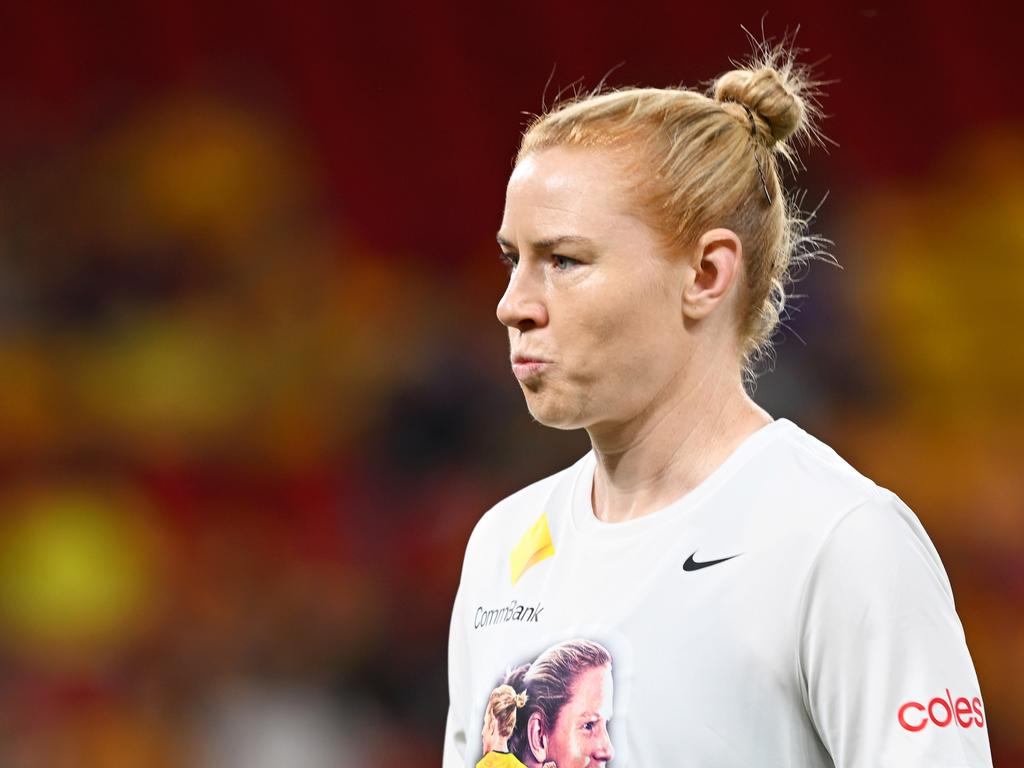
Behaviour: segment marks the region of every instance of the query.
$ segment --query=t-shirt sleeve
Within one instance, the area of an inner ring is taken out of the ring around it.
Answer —
[[[447,714],[442,761],[443,768],[464,768],[466,755],[467,737],[465,728],[466,714],[462,709],[469,698],[467,688],[468,682],[465,666],[468,662],[468,653],[465,647],[464,636],[464,628],[460,619],[460,594],[457,594],[453,611],[449,635],[448,661],[449,705]]]
[[[448,657],[448,671],[449,701],[444,738],[442,764],[443,768],[465,768],[467,756],[467,734],[465,725],[468,715],[465,708],[470,700],[469,652],[466,634],[466,624],[463,620],[463,604],[465,600],[465,582],[473,540],[477,534],[475,530],[468,545],[459,585],[454,602],[449,632]]]
[[[978,682],[955,605],[948,577],[934,547],[914,513],[892,494],[884,492],[845,514],[826,539],[808,575],[802,599],[798,662],[808,713],[837,768],[988,767],[992,766],[985,713]]]

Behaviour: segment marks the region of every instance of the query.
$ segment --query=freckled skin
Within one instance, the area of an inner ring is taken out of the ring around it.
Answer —
[[[585,766],[603,766],[614,757],[614,750],[606,726],[612,715],[613,682],[610,665],[584,670],[577,678],[573,686],[570,699],[562,708],[548,737],[545,762],[553,762],[560,768],[581,768]]]
[[[531,415],[544,425],[565,429],[629,422],[658,400],[684,366],[688,350],[681,302],[686,264],[666,253],[661,237],[638,215],[624,157],[606,150],[555,147],[526,156],[515,169],[509,181],[500,236],[514,247],[518,261],[496,315],[508,328],[511,352],[551,360],[551,364],[538,374],[520,382]],[[588,238],[593,245],[569,243],[549,251],[534,251],[533,242],[566,235]],[[557,260],[556,256],[577,260],[579,264]]]

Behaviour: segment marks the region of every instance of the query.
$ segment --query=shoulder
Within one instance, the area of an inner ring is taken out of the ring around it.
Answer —
[[[830,539],[843,527],[846,538],[873,531],[895,535],[899,534],[927,541],[922,525],[913,511],[895,492],[878,484],[858,471],[831,447],[795,425],[784,434],[791,451],[783,453],[783,461],[789,463],[789,472],[802,479],[805,492],[837,499],[831,517]]]
[[[772,438],[756,462],[752,462],[743,478],[746,493],[760,501],[761,505],[785,511],[785,517],[799,529],[813,529],[823,532],[829,529],[851,510],[862,505],[905,506],[894,494],[860,472],[830,446],[790,421],[783,419],[776,423]]]
[[[890,594],[915,582],[918,589],[946,596],[952,603],[952,589],[940,556],[916,514],[897,495],[879,487],[874,495],[847,511],[835,521],[821,545],[810,578],[846,582],[855,574],[861,591],[869,591],[873,585],[879,595]]]
[[[779,431],[782,450],[775,451],[773,455],[778,465],[775,471],[781,471],[785,478],[800,481],[800,487],[812,491],[828,489],[826,495],[844,497],[854,504],[877,495],[882,489],[855,468],[829,445],[790,421],[784,420],[784,428]]]
[[[750,461],[736,483],[731,484],[730,506],[754,511],[741,513],[744,528],[760,539],[789,542],[807,565],[826,546],[871,546],[873,542],[879,555],[895,538],[909,546],[915,546],[931,560],[934,550],[917,516],[896,494],[865,476],[828,445],[787,420],[780,420],[755,461]]]

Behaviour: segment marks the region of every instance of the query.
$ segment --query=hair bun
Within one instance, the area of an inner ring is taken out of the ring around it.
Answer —
[[[735,69],[721,76],[714,82],[713,95],[716,100],[724,102],[733,101],[745,106],[763,120],[755,121],[758,136],[769,146],[786,139],[802,129],[807,117],[807,109],[799,94],[799,81],[787,82],[787,71],[781,72],[772,67],[761,67],[756,69]]]

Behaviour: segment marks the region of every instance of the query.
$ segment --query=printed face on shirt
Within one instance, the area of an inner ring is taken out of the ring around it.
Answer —
[[[580,673],[573,686],[571,697],[561,709],[548,736],[543,763],[553,762],[560,768],[580,768],[584,766],[603,766],[614,757],[614,752],[607,727],[612,714],[613,685],[611,667],[607,665],[600,667],[592,667]]]
[[[533,418],[548,426],[570,429],[630,421],[672,386],[695,344],[685,327],[681,296],[694,272],[685,259],[669,256],[663,237],[650,226],[638,208],[634,189],[639,183],[630,167],[628,150],[556,146],[530,154],[518,163],[510,178],[498,241],[510,269],[509,283],[497,309],[497,317],[508,330],[513,368]],[[516,365],[517,357],[539,362]]]

